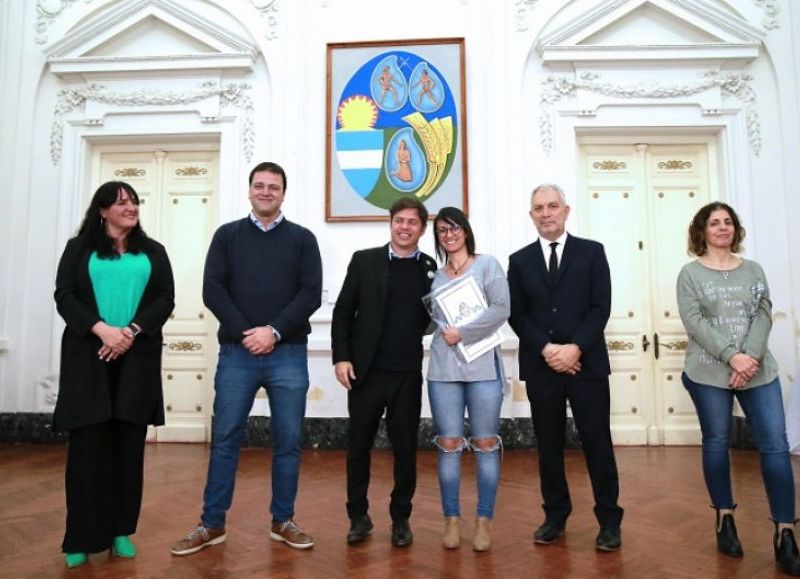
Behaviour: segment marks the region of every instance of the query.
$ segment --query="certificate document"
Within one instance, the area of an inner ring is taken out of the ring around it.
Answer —
[[[488,308],[486,300],[475,279],[471,274],[462,278],[454,280],[438,289],[432,297],[444,315],[447,325],[457,327],[466,325]],[[476,342],[467,345],[461,342],[456,345],[467,364],[503,342],[503,338],[498,329],[488,336]]]

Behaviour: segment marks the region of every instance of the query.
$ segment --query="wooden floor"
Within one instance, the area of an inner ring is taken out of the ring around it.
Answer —
[[[316,546],[308,551],[298,551],[268,540],[269,450],[243,450],[233,507],[228,515],[228,542],[187,557],[171,557],[169,547],[198,521],[208,455],[206,445],[159,444],[147,446],[144,505],[135,541],[140,553],[134,561],[111,558],[106,554],[92,555],[87,565],[66,571],[60,551],[64,520],[63,476],[64,446],[0,445],[0,577],[100,577],[104,578],[277,577],[321,578],[446,577],[512,578],[519,577],[615,577],[648,578],[671,577],[776,577],[771,548],[771,525],[755,452],[733,451],[734,483],[738,504],[737,521],[746,556],[738,561],[716,554],[712,516],[702,479],[699,448],[617,448],[621,480],[621,504],[626,508],[621,552],[600,554],[593,549],[597,527],[591,511],[591,491],[580,451],[569,451],[567,461],[574,507],[564,540],[553,546],[535,546],[531,534],[542,519],[534,451],[505,452],[502,467],[502,477],[494,523],[494,549],[478,555],[470,549],[474,507],[474,456],[465,455],[462,492],[466,542],[459,551],[446,551],[439,546],[442,523],[435,470],[436,453],[420,453],[419,481],[412,523],[416,541],[409,549],[395,549],[389,543],[388,495],[390,490],[391,456],[387,451],[375,452],[370,498],[376,530],[365,543],[348,548],[346,541],[344,453],[337,451],[304,451],[296,521],[315,538]],[[794,457],[795,478],[800,481],[800,461]]]

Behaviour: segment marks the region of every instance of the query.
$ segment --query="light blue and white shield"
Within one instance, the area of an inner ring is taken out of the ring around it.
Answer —
[[[384,132],[378,128],[368,130],[338,130],[335,135],[337,159],[340,167],[347,180],[360,197],[365,198],[371,193],[378,181],[383,162]]]

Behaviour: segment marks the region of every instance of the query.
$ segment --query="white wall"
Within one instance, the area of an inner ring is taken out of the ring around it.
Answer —
[[[539,119],[541,82],[550,71],[533,48],[541,33],[576,15],[587,2],[560,0],[408,0],[404,2],[345,0],[183,0],[180,4],[252,41],[260,54],[250,73],[225,73],[223,78],[250,82],[256,125],[253,160],[247,162],[238,141],[241,120],[206,124],[185,114],[166,124],[190,131],[208,130],[222,134],[223,171],[221,220],[233,219],[246,209],[246,175],[259,160],[274,160],[286,167],[290,182],[284,208],[288,217],[313,229],[323,247],[326,302],[314,319],[312,381],[325,395],[309,404],[309,415],[345,416],[344,396],[330,372],[328,345],[330,313],[353,250],[386,242],[388,234],[386,223],[326,223],[324,217],[325,165],[325,58],[327,42],[464,36],[466,43],[470,215],[481,252],[494,254],[504,265],[510,253],[535,237],[526,213],[529,191],[538,182],[557,180],[569,188],[575,185],[575,143],[558,139],[549,155],[541,149]],[[50,158],[50,132],[58,90],[66,84],[48,71],[43,50],[69,31],[115,3],[108,0],[62,1],[53,18],[38,21],[35,2],[0,1],[0,173],[0,364],[0,412],[47,411],[40,382],[57,371],[59,321],[52,303],[53,278],[66,233],[77,226],[75,200],[86,194],[74,189],[87,179],[82,166],[69,166],[73,159],[82,159],[81,145],[89,136],[147,130],[147,121],[163,128],[165,118],[111,115],[102,127],[68,126],[61,163],[54,165]],[[794,0],[763,2],[752,0],[708,0],[711,6],[730,7],[763,33],[764,48],[748,70],[752,74],[763,146],[759,157],[749,149],[747,134],[722,137],[723,142],[740,142],[739,149],[726,148],[729,184],[740,204],[748,231],[748,255],[763,263],[772,285],[776,321],[770,346],[780,362],[784,382],[791,385],[800,354],[800,258],[800,230],[793,224],[800,212],[800,109],[797,91],[800,72],[800,9]],[[624,116],[607,107],[593,119],[566,120],[595,125],[624,121]],[[778,7],[777,27],[763,28],[767,4]],[[510,401],[505,415],[525,414],[525,403]],[[168,73],[153,74],[148,81],[173,82]],[[652,74],[639,74],[624,82],[651,82]],[[507,358],[509,371],[514,369],[512,340]],[[431,252],[433,243],[428,235],[422,249]],[[49,37],[43,45],[36,42],[42,33]],[[695,113],[700,122],[717,122]]]

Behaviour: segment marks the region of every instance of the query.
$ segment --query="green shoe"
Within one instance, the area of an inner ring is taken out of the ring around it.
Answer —
[[[136,548],[133,542],[126,536],[118,536],[114,538],[112,551],[115,556],[126,558],[134,558],[136,555]]]
[[[88,557],[86,553],[65,553],[64,556],[65,563],[67,568],[73,568],[84,564],[88,561]]]

